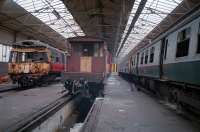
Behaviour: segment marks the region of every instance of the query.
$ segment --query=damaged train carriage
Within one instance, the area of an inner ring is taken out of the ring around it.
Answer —
[[[13,44],[13,48],[12,48],[10,57],[9,64],[8,72],[13,83],[17,83],[23,87],[31,86],[36,85],[41,85],[42,83],[51,81],[55,79],[64,69],[64,52],[49,46],[39,41],[33,40],[26,40]]]

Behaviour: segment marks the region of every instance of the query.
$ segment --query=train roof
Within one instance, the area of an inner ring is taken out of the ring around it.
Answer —
[[[15,48],[49,48],[55,50],[59,52],[65,53],[65,52],[49,45],[38,40],[22,40],[24,41],[20,41],[12,44],[12,47]]]
[[[27,47],[25,48],[31,47],[35,47],[36,48],[37,47],[42,48],[40,47],[46,48],[47,46],[48,45],[38,40],[22,40],[24,41],[20,41],[12,44],[13,47]]]

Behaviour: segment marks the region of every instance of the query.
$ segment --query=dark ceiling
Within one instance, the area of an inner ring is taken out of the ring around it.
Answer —
[[[113,53],[115,52],[120,40],[128,20],[129,14],[130,13],[134,3],[134,0],[83,0],[63,0],[64,3],[68,9],[72,14],[77,23],[79,24],[87,36],[96,37],[100,38],[104,40],[108,43],[108,49]]]

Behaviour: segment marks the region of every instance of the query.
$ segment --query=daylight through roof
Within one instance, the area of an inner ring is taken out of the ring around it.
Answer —
[[[147,0],[146,4],[138,19],[135,24],[135,25],[127,39],[124,44],[122,49],[120,51],[118,56],[119,58],[123,58],[126,55],[148,34],[153,29],[169,14],[184,0]],[[135,15],[140,3],[143,0],[136,0],[133,7],[129,17],[128,24],[127,22],[126,28],[124,31],[123,36],[120,42],[120,46],[121,45],[130,26],[131,22]]]
[[[74,20],[72,15],[71,14],[65,6],[61,0],[14,0],[14,1],[26,10],[39,19],[50,27],[57,32],[66,38],[78,36],[85,36],[84,32],[82,30],[75,20]]]

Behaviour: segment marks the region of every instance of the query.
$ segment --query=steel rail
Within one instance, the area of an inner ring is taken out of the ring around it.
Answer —
[[[17,91],[17,90],[22,90],[22,89],[19,89],[19,87],[18,86],[10,86],[10,88],[4,88],[4,87],[3,88],[0,88],[0,93],[8,92],[8,91]],[[6,87],[6,86],[5,86]]]

